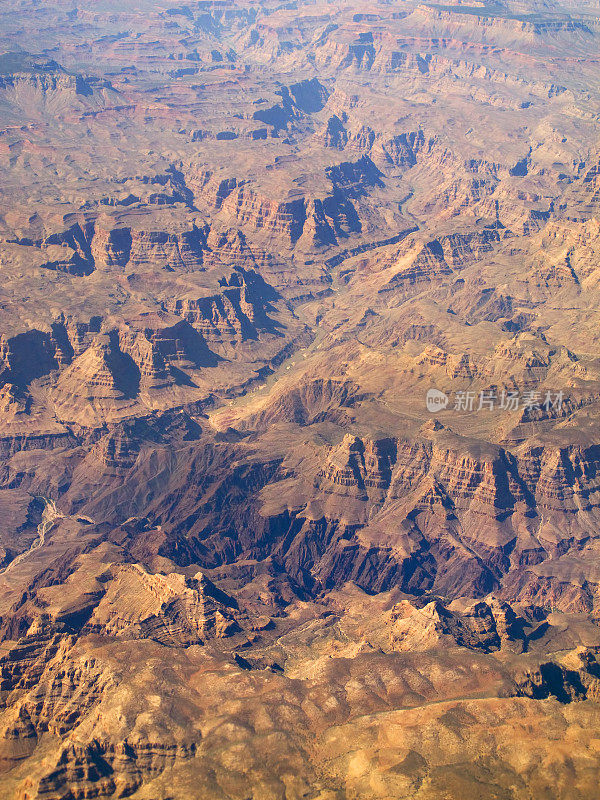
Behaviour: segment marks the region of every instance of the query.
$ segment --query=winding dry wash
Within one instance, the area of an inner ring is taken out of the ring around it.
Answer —
[[[600,780],[600,6],[596,0],[470,0],[448,4],[400,0],[0,0],[0,799],[13,800],[597,800]]]

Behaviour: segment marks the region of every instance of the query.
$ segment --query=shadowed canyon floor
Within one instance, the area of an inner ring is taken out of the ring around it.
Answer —
[[[224,0],[0,0],[0,795],[8,800],[74,800],[128,797],[149,800],[596,800],[600,765],[600,8],[596,2],[540,0],[440,4],[414,1]]]

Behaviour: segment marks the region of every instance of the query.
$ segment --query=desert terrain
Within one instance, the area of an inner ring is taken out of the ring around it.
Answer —
[[[9,800],[88,800],[597,800],[600,771],[600,5],[586,0],[506,0],[443,4],[405,0],[93,0],[0,0],[0,796]]]

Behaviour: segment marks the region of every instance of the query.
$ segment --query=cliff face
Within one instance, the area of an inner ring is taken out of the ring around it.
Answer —
[[[120,105],[124,100],[108,80],[92,76],[69,74],[56,63],[42,56],[37,63],[31,63],[27,53],[13,55],[14,65],[24,71],[4,72],[0,77],[0,97],[7,119],[13,121],[21,119],[38,121],[45,116],[67,111],[75,115],[83,116],[87,113]]]
[[[597,609],[597,584],[579,587],[574,575],[557,580],[555,589],[548,591],[546,573],[564,564],[579,562],[595,533],[597,514],[596,489],[588,477],[597,473],[596,448],[575,448],[527,450],[516,456],[500,449],[484,458],[465,455],[459,443],[411,443],[395,440],[365,441],[355,436],[348,436],[333,450],[315,476],[315,486],[305,510],[295,510],[289,522],[282,518],[286,562],[297,577],[309,570],[313,579],[328,587],[352,579],[369,591],[380,591],[398,583],[408,592],[416,589],[415,569],[422,589],[446,595],[484,594],[503,585],[502,596],[511,601],[524,602],[536,592],[536,605],[567,610]],[[285,500],[277,484],[263,489],[267,509]],[[303,502],[297,490],[288,490],[296,503]],[[586,489],[582,492],[580,481],[585,474]]]
[[[182,317],[201,333],[208,342],[216,342],[228,339],[238,342],[248,339],[257,339],[260,334],[274,329],[275,322],[268,317],[269,301],[276,298],[276,293],[252,270],[248,272],[240,271],[233,273],[229,279],[225,278],[221,280],[220,290],[217,294],[200,297],[196,299],[188,298],[172,301],[165,307],[174,314]]]
[[[90,244],[90,253],[97,268],[108,267],[128,267],[133,268],[153,262],[175,270],[192,271],[203,268],[203,252],[206,247],[205,239],[202,231],[194,229],[180,233],[172,233],[165,231],[156,231],[132,230],[126,227],[109,229],[101,226],[102,221],[95,228]]]
[[[173,434],[153,423],[149,428],[128,426],[99,440],[94,447],[94,461],[86,460],[71,477],[72,484],[62,502],[90,516],[136,515],[148,504],[163,533],[162,552],[181,566],[197,561],[206,569],[227,565],[239,559],[275,558],[304,590],[331,589],[352,580],[367,591],[384,591],[396,586],[419,595],[430,592],[449,597],[482,597],[492,590],[504,600],[567,612],[595,611],[599,604],[595,569],[581,566],[596,546],[597,502],[594,480],[597,470],[596,447],[522,449],[513,454],[499,447],[484,454],[464,454],[467,444],[440,431],[434,441],[370,440],[351,435],[328,451],[297,448],[295,455],[273,462],[246,462],[239,444],[235,457],[224,442],[201,458],[192,439],[202,434],[189,425],[182,430],[184,449],[171,457],[166,446]],[[339,424],[340,417],[325,410],[322,385],[316,406],[315,387],[301,400],[290,396],[266,415],[253,418],[265,430],[290,418],[305,428],[318,419]],[[48,481],[42,472],[25,478],[30,491],[41,491]],[[224,465],[233,457],[237,466],[227,475]],[[352,414],[357,399],[347,398],[347,414]],[[252,497],[243,498],[243,486],[253,486]],[[185,475],[190,488],[180,488],[181,475]],[[86,490],[82,494],[77,484],[85,478]],[[337,396],[327,387],[328,403]]]

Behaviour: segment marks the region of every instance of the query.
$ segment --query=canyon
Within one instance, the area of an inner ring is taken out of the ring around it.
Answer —
[[[460,0],[444,5],[416,0],[94,0],[0,0],[0,793],[6,800],[251,800],[591,800],[597,796],[600,754],[600,6],[592,0]]]

